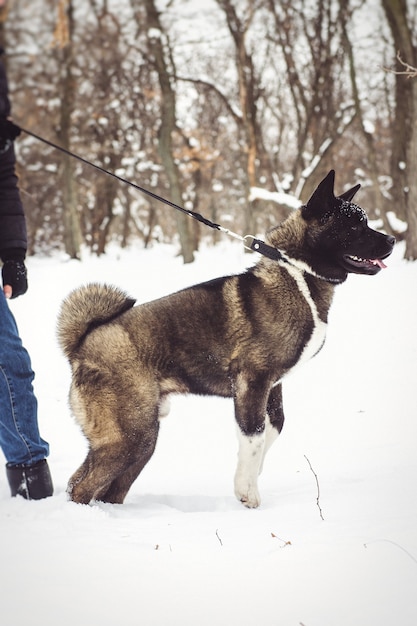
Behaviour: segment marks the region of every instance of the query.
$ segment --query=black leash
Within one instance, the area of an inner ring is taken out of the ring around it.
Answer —
[[[280,251],[251,235],[241,236],[209,220],[197,212],[187,210],[173,202],[118,175],[48,140],[25,128],[19,127],[21,131],[53,148],[58,150],[69,156],[78,160],[87,165],[92,167],[105,174],[106,174],[123,183],[131,186],[154,199],[171,207],[212,228],[242,241],[245,248],[261,254],[272,260],[286,260]]]

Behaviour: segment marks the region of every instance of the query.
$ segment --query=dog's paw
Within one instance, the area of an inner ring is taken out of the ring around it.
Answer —
[[[235,494],[238,500],[248,508],[257,508],[260,504],[261,501],[257,483],[257,473],[249,472],[246,467],[239,464],[235,474],[234,487]]]
[[[249,487],[245,489],[241,489],[235,488],[235,494],[237,498],[242,504],[248,508],[256,508],[260,505],[261,501],[259,492],[256,486],[254,487],[249,486]]]
[[[260,500],[258,499],[253,499],[249,500],[244,497],[243,496],[240,500],[240,501],[245,507],[250,508],[257,508],[260,504]]]

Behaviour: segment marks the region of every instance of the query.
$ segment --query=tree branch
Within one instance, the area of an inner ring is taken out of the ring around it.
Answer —
[[[404,71],[399,71],[384,67],[382,68],[386,71],[392,73],[396,75],[404,75],[408,78],[413,78],[417,77],[417,68],[407,63],[402,59],[399,51],[398,50],[396,57],[400,64],[405,68]]]
[[[232,107],[227,98],[215,85],[207,81],[200,79],[195,79],[182,76],[175,74],[174,79],[178,81],[188,82],[196,85],[205,87],[211,90],[217,94],[222,101],[237,124],[240,125],[242,122],[242,115],[240,111],[237,111]]]

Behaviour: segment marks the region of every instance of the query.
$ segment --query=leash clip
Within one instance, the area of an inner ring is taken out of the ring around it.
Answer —
[[[258,251],[259,247],[259,243],[255,236],[251,235],[245,235],[242,239],[244,248],[251,251]]]

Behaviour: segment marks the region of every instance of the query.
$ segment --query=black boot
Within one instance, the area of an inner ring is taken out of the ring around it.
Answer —
[[[46,458],[32,465],[19,464],[19,465],[6,464],[6,471],[11,491],[12,497],[20,495],[29,500],[37,500],[51,496],[53,493],[53,486],[49,467]]]

